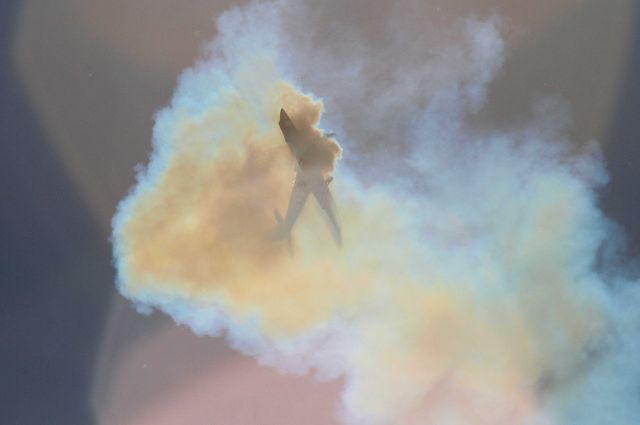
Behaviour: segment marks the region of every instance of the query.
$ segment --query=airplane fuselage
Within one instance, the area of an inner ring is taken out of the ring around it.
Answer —
[[[314,157],[314,152],[318,150],[316,142],[312,140],[306,140],[301,133],[295,126],[285,111],[281,108],[280,115],[279,126],[283,134],[285,141],[301,169],[306,169],[312,161],[310,159]]]

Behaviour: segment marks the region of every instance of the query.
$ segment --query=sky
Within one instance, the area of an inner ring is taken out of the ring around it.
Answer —
[[[216,33],[211,19],[227,7],[219,4],[203,19],[203,8],[175,16],[167,5],[158,6],[151,22],[165,22],[164,34],[177,33],[174,43],[157,50],[146,48],[158,44],[156,36],[145,36],[144,25],[136,26],[135,14],[141,6],[80,6],[74,1],[52,7],[43,2],[27,2],[2,11],[15,32],[3,48],[3,64],[12,72],[3,77],[3,108],[6,181],[17,182],[6,188],[2,222],[8,236],[3,244],[8,295],[3,330],[12,342],[6,354],[13,373],[1,391],[11,397],[10,414],[16,423],[40,422],[39,414],[51,423],[88,423],[95,414],[98,422],[105,411],[122,419],[153,415],[159,400],[171,400],[178,409],[190,400],[189,385],[157,393],[151,384],[131,388],[129,400],[117,396],[120,376],[140,374],[142,383],[170,375],[186,385],[194,375],[174,365],[181,352],[166,352],[176,339],[202,353],[218,353],[195,362],[214,376],[239,364],[237,382],[246,382],[238,397],[253,388],[251,374],[243,381],[242,370],[263,370],[266,387],[279,381],[283,400],[294,377],[283,377],[224,347],[225,341],[215,338],[205,342],[157,314],[141,318],[115,294],[109,240],[109,219],[134,180],[134,164],[146,162],[151,149],[152,113],[170,103],[178,74],[197,60],[198,46]],[[488,32],[490,40],[504,40],[504,63],[490,74],[484,109],[475,116],[478,122],[465,123],[491,140],[491,133],[525,131],[533,124],[552,130],[556,124],[534,122],[528,115],[537,97],[549,96],[567,105],[573,117],[559,132],[573,143],[597,139],[602,147],[611,181],[596,190],[603,211],[620,223],[634,248],[638,242],[637,203],[633,194],[636,169],[633,140],[638,126],[633,117],[638,103],[637,58],[633,17],[622,1],[603,8],[594,2],[578,2],[531,17],[530,22],[509,8],[506,12],[523,32]],[[341,74],[295,69],[289,73],[308,76],[307,81],[296,81],[297,88],[325,99],[326,122],[341,135],[345,153],[337,169],[344,189],[356,179],[346,170],[356,170],[360,179],[370,182],[367,163],[384,163],[386,149],[363,151],[358,136],[365,134],[373,141],[377,135],[372,112],[349,116],[351,108],[326,77],[339,78]],[[339,410],[341,386],[302,379],[299,394],[307,394],[310,404],[306,412]],[[323,58],[323,67],[355,62],[338,50]],[[204,394],[221,394],[220,379],[210,378],[199,387]],[[617,35],[605,30],[607,24],[624,18],[630,21]],[[155,375],[133,358],[140,354],[146,360],[158,358]],[[470,12],[463,5],[448,11],[453,20],[464,19]],[[323,230],[321,221],[306,220],[315,233],[300,238],[312,238]],[[450,70],[466,69],[446,63],[440,82],[446,85]],[[445,101],[439,116],[454,116]],[[503,54],[484,58],[495,64]],[[129,31],[110,31],[117,23]],[[251,423],[250,418],[239,416],[237,423]],[[369,69],[384,69],[384,63],[372,64]],[[544,119],[549,103],[541,102]],[[466,78],[463,72],[452,76],[453,80]],[[93,387],[93,408],[87,395]],[[455,208],[456,197],[444,205]],[[541,379],[552,387],[554,378]],[[329,8],[326,12],[329,18],[337,11]],[[181,54],[164,54],[165,48]],[[319,20],[328,27],[333,20]],[[332,39],[332,32],[319,38]],[[70,407],[85,406],[84,412]],[[43,409],[27,409],[35,404]]]

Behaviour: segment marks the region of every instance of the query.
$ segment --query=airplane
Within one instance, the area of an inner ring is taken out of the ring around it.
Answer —
[[[289,252],[292,256],[291,230],[302,210],[310,193],[312,193],[328,219],[332,235],[337,245],[341,247],[342,239],[340,227],[335,214],[335,204],[329,189],[329,183],[333,180],[333,176],[325,176],[319,164],[320,157],[323,153],[319,143],[334,134],[325,134],[322,138],[310,137],[297,129],[284,109],[280,109],[279,126],[286,142],[297,163],[297,171],[285,217],[283,218],[276,208],[275,213],[277,226],[272,235],[274,240],[287,239]]]

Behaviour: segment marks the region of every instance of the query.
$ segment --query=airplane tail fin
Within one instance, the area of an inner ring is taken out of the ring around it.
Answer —
[[[293,252],[292,239],[290,230],[285,226],[283,218],[277,209],[273,212],[276,220],[277,226],[272,232],[270,236],[272,240],[281,240],[286,238],[289,254],[293,259]]]

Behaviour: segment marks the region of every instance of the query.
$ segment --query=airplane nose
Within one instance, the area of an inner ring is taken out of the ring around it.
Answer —
[[[283,133],[291,133],[291,132],[296,130],[296,129],[293,123],[284,109],[282,108],[280,112],[279,126],[281,129]]]

